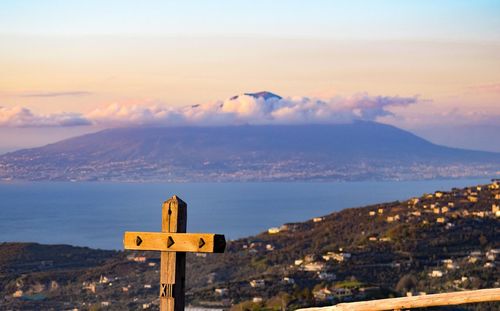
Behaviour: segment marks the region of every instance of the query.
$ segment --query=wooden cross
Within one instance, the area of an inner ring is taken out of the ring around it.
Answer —
[[[124,248],[131,250],[154,251],[161,251],[160,278],[160,311],[183,311],[185,306],[185,264],[186,252],[224,253],[226,244],[224,235],[201,233],[186,233],[187,211],[187,204],[175,195],[162,204],[162,232],[125,232],[124,237]]]

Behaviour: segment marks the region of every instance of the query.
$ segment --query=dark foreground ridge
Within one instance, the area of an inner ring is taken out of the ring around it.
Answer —
[[[187,277],[187,300],[190,305],[239,310],[279,310],[283,307],[294,309],[299,307],[329,305],[340,302],[475,289],[500,287],[500,222],[500,183],[494,183],[449,191],[441,191],[406,200],[348,209],[304,222],[287,224],[252,237],[229,242],[226,254],[188,254]],[[12,243],[2,243],[0,247],[0,309],[27,310],[64,310],[76,308],[80,310],[118,310],[157,309],[159,258],[150,253],[104,251],[71,246]],[[500,304],[485,303],[441,310],[499,310]]]

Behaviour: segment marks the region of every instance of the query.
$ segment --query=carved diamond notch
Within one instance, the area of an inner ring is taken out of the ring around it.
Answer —
[[[168,239],[167,244],[167,248],[170,248],[174,243],[175,245],[174,239],[173,241],[172,237],[169,236]]]
[[[202,239],[204,238],[200,238],[199,243],[199,248],[201,248],[206,244],[204,240]]]

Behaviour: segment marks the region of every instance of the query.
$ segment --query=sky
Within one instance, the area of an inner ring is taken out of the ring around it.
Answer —
[[[117,126],[143,126],[326,123],[348,122],[357,119],[387,123],[413,132],[433,142],[451,146],[500,152],[500,90],[500,1],[355,1],[126,1],[43,1],[3,0],[0,4],[0,153],[22,148],[37,146],[73,136]],[[283,99],[266,101],[243,95],[231,100],[234,95],[267,90],[279,95]]]

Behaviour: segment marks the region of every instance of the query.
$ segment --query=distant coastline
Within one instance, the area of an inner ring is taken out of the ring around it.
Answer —
[[[26,149],[0,155],[0,180],[59,181],[168,182],[184,183],[189,182],[248,182],[339,181],[420,180],[481,177],[486,178],[500,175],[500,153],[477,151],[445,147],[433,144],[407,131],[382,123],[362,121],[355,121],[351,123],[335,124],[232,126],[209,126],[115,128],[72,138],[37,148]]]

